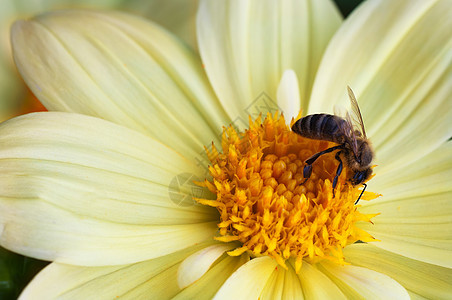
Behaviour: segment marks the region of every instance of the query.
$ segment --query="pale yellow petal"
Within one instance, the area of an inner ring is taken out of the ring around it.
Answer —
[[[267,282],[258,299],[266,300],[269,299],[282,299],[282,294],[284,290],[284,271],[280,271],[279,269],[276,269],[271,275],[267,281]]]
[[[452,175],[452,142],[443,143],[443,144],[433,151],[429,153],[420,153],[419,159],[411,161],[411,164],[402,168],[393,168],[391,164],[379,166],[375,169],[376,175],[369,183],[369,188],[383,194],[384,196],[367,204],[370,205],[385,201],[391,201],[394,199],[424,196],[450,191],[452,187],[449,180]]]
[[[263,300],[272,299],[304,299],[303,293],[300,281],[294,270],[290,265],[286,271],[284,268],[279,267],[274,271],[270,277],[259,298]]]
[[[333,3],[325,0],[317,0],[261,1],[257,0],[245,1],[209,1],[201,1],[197,19],[197,28],[199,47],[205,68],[213,87],[231,119],[239,123],[248,120],[247,113],[255,117],[261,112],[273,111],[279,108],[276,102],[277,87],[284,71],[292,68],[298,76],[302,101],[302,107],[306,107],[314,77],[322,54],[330,38],[341,23],[341,18]]]
[[[290,265],[289,270],[285,272],[284,287],[282,299],[292,299],[296,300],[297,299],[301,300],[304,299],[303,290],[301,286],[301,283],[295,271],[292,267],[292,265]]]
[[[249,260],[249,256],[245,254],[237,257],[232,257],[224,254],[201,278],[184,289],[173,298],[176,299],[212,299],[223,284],[235,271]]]
[[[368,244],[356,244],[348,246],[344,249],[344,253],[346,260],[354,265],[365,267],[387,275],[394,279],[406,288],[410,292],[429,299],[448,299],[452,293],[452,269],[438,266],[411,259],[376,247]]]
[[[414,197],[395,200],[373,205],[360,211],[365,213],[376,212],[382,213],[372,219],[374,225],[365,223],[359,225],[359,227],[365,230],[381,241],[375,244],[375,246],[418,260],[446,267],[452,268],[452,196],[452,191],[445,193],[440,193],[429,196]]]
[[[174,151],[142,134],[100,119],[76,114],[51,112],[31,114],[16,118],[1,124],[0,129],[0,168],[0,197],[1,245],[7,248],[29,256],[66,263],[88,265],[106,265],[131,263],[167,254],[211,238],[216,229],[216,212],[200,205],[184,206],[174,200],[169,193],[171,181],[182,172],[202,176],[202,172],[191,162]],[[193,194],[192,185],[186,184],[179,189],[179,195],[186,194],[190,199]]]
[[[171,266],[163,272],[161,272],[151,279],[143,282],[135,288],[129,290],[125,293],[120,296],[120,298],[127,299],[170,299],[174,295],[180,290],[177,284],[177,276],[178,264],[177,264]]]
[[[411,300],[428,300],[428,298],[423,297],[417,294],[410,291],[408,291],[408,292],[410,296]]]
[[[447,267],[452,267],[452,261],[451,257],[452,249],[452,205],[450,200],[452,196],[452,191],[445,193],[436,193],[430,196],[424,196],[401,199],[385,202],[361,209],[360,211],[364,213],[377,212],[382,213],[371,220],[375,223],[368,225],[363,223],[358,226],[382,241],[374,244],[378,247],[404,255],[411,258]]]
[[[313,90],[309,112],[332,111],[333,105],[339,103],[345,104],[349,102],[345,87],[349,85],[356,93],[368,134],[375,147],[377,165],[406,166],[414,160],[432,151],[452,136],[452,102],[450,98],[452,91],[452,17],[452,7],[449,0],[426,1],[420,0],[404,0],[398,1],[385,0],[381,1],[365,1],[347,20],[331,41],[320,67]]]
[[[348,265],[341,266],[335,263],[325,262],[322,262],[319,267],[335,284],[337,284],[348,299],[410,299],[408,292],[395,280],[388,276],[366,268]]]
[[[452,176],[452,143],[448,142],[433,152],[404,168],[392,170],[387,166],[384,171],[369,182],[371,189],[383,194],[380,198],[367,203],[363,202],[360,211],[364,213],[381,213],[372,220],[374,224],[363,223],[358,226],[382,241],[374,244],[384,249],[421,261],[446,267],[452,267],[452,201],[452,186],[449,181]]]
[[[271,258],[267,256],[262,256],[264,257],[255,258],[244,264],[235,272],[231,275],[219,290],[213,299],[257,299],[261,293],[271,275],[277,267],[277,263]]]
[[[149,299],[156,299],[169,298],[180,292],[176,278],[177,269],[183,259],[202,248],[207,246],[211,243],[203,243],[166,256],[133,264],[127,265],[100,267],[84,267],[53,263],[41,271],[26,288],[21,295],[20,299],[90,299],[95,295],[96,299],[109,299],[139,297],[145,297]]]
[[[51,112],[26,115],[9,121],[0,126],[0,141],[2,145],[0,152],[3,178],[0,182],[3,197],[12,198],[40,198],[48,202],[73,212],[114,222],[133,224],[153,224],[157,225],[190,223],[215,220],[215,210],[194,203],[192,197],[207,196],[207,191],[189,181],[202,179],[205,171],[196,167],[195,163],[147,136],[103,120],[76,114]],[[189,197],[191,202],[177,202],[177,195]],[[185,183],[177,180],[184,174],[192,174]]]
[[[307,299],[346,299],[346,297],[335,283],[328,278],[325,274],[312,265],[306,262],[303,262],[302,267],[298,276],[300,280],[304,296]]]
[[[40,259],[85,266],[97,266],[133,263],[165,255],[212,238],[216,230],[216,222],[210,222],[181,225],[134,225],[109,222],[71,213],[66,210],[35,199],[19,200],[0,200],[0,215],[2,223],[0,227],[0,242],[3,247],[15,252]]]
[[[296,75],[293,70],[288,70],[284,72],[277,91],[277,97],[278,105],[283,113],[289,122],[291,118],[297,116],[300,110],[300,97],[298,85],[298,80]]]
[[[12,29],[12,41],[15,58],[18,68],[31,90],[49,110],[76,112],[98,117],[123,125],[149,135],[177,150],[194,158],[203,152],[203,146],[217,139],[223,125],[229,122],[222,110],[209,85],[198,57],[179,41],[161,28],[143,19],[122,13],[85,11],[61,11],[45,14],[30,20],[17,22]]]
[[[203,276],[209,269],[215,261],[227,251],[233,249],[236,245],[230,243],[225,244],[217,244],[203,249],[193,254],[189,257],[185,259],[179,268],[178,273],[178,283],[180,288],[184,288],[191,284]]]

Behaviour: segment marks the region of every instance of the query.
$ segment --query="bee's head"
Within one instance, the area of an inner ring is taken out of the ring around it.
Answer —
[[[372,168],[366,168],[368,169],[361,170],[356,172],[352,178],[350,180],[353,186],[354,185],[358,185],[362,183],[368,179],[371,175],[373,171],[372,172]]]

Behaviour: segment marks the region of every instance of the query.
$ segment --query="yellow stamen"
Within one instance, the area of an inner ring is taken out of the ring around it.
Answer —
[[[307,139],[293,133],[286,124],[283,116],[276,112],[275,116],[268,114],[264,122],[260,117],[253,122],[250,118],[250,128],[243,133],[235,131],[232,126],[224,129],[222,139],[222,154],[214,146],[207,154],[212,164],[209,169],[212,179],[199,183],[217,195],[217,200],[198,199],[199,203],[217,208],[220,213],[219,231],[220,235],[214,239],[224,242],[239,241],[242,246],[227,253],[232,256],[240,255],[246,251],[253,256],[267,255],[273,257],[279,265],[286,268],[286,260],[293,258],[296,271],[300,270],[304,258],[314,262],[326,259],[345,265],[342,249],[346,246],[359,240],[365,242],[376,241],[371,235],[355,226],[358,221],[369,222],[374,215],[362,215],[354,204],[361,191],[347,182],[349,171],[346,166],[338,180],[334,195],[331,182],[335,175],[338,164],[333,153],[323,155],[315,162],[311,176],[304,184],[303,169],[305,160],[314,154],[335,145],[329,142]],[[366,191],[362,198],[369,201],[379,195]]]

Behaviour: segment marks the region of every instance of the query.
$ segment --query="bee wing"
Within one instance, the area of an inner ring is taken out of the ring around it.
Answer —
[[[345,108],[337,106],[335,106],[334,109],[334,114],[337,116],[341,117],[344,121],[345,122],[339,122],[338,125],[339,129],[339,133],[344,137],[346,141],[351,147],[355,155],[357,155],[358,149],[356,138],[356,131],[351,120],[350,114],[348,112]]]
[[[344,119],[347,117],[345,117],[347,112],[347,111],[345,107],[341,105],[335,104],[333,108],[334,115],[338,116]]]
[[[361,113],[355,96],[353,92],[349,86],[347,86],[348,94],[350,99],[351,105],[352,111],[351,109],[352,114],[353,114],[351,119],[349,116],[350,124],[354,129],[353,132],[356,130],[360,133],[362,137],[367,138]]]
[[[358,149],[357,140],[356,136],[357,132],[355,129],[355,125],[354,127],[349,113],[347,111],[345,118],[345,122],[343,122],[343,126],[341,126],[345,128],[340,130],[344,130],[343,132],[346,138],[349,145],[351,145],[353,153],[354,153],[357,158],[358,154]]]

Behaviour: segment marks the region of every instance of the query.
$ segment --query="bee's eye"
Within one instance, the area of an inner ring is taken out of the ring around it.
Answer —
[[[353,176],[354,181],[356,184],[361,183],[364,179],[365,173],[361,171],[362,172],[359,172],[355,173],[354,178]]]

